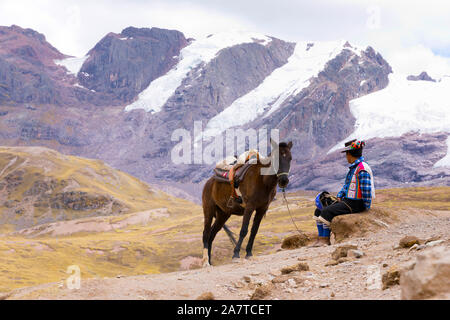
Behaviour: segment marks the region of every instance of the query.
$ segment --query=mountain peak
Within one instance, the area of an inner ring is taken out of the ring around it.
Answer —
[[[9,27],[5,27],[1,26],[0,28],[0,32],[3,28],[3,31],[7,30],[25,35],[25,36],[39,40],[41,42],[45,42],[46,40],[45,36],[42,34],[30,28],[23,28],[17,25],[12,25]]]
[[[185,38],[183,33],[177,30],[172,30],[159,28],[155,27],[149,28],[139,28],[131,26],[122,30],[121,34],[122,36],[131,37],[153,37],[162,34],[167,34],[176,35],[176,36],[184,39]]]
[[[18,56],[23,59],[35,63],[37,60],[45,64],[49,63],[53,64],[52,59],[60,59],[66,57],[49,43],[46,40],[44,35],[30,28],[23,28],[16,25],[9,26],[11,27],[0,26],[0,41],[2,45],[0,49],[0,54],[4,53],[11,54]]]

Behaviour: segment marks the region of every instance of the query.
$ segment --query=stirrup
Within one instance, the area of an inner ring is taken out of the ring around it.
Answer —
[[[240,205],[242,205],[243,202],[242,197],[239,196],[236,198],[232,196],[230,196],[229,201],[228,199],[227,206],[228,208],[232,208],[235,202],[239,204]]]

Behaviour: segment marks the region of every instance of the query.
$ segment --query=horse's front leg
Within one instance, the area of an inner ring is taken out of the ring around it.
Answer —
[[[264,209],[257,209],[254,217],[250,236],[246,249],[246,258],[248,259],[253,256],[252,255],[252,250],[255,238],[259,228],[261,222],[267,210],[267,208],[262,208]]]
[[[237,259],[241,256],[239,254],[240,252],[241,246],[244,239],[248,232],[248,228],[251,216],[254,210],[255,209],[248,206],[245,209],[241,228],[239,236],[239,239],[234,249],[233,259]]]

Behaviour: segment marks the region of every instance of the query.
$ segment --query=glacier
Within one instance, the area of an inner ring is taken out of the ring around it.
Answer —
[[[68,72],[66,73],[72,74],[76,76],[79,72],[83,64],[89,57],[89,54],[85,56],[80,58],[81,57],[72,57],[60,60],[54,60],[54,63],[58,65],[62,66],[66,68]]]
[[[373,138],[399,137],[408,132],[414,132],[428,134],[441,132],[450,133],[450,77],[443,77],[438,82],[422,81],[411,81],[406,79],[406,74],[389,74],[389,83],[387,87],[378,91],[350,101],[350,111],[356,119],[353,133],[331,148],[328,153],[335,151],[343,146],[344,142],[355,138],[366,140]]]
[[[147,112],[155,113],[160,111],[165,103],[180,85],[189,72],[202,63],[207,63],[213,59],[217,54],[222,49],[244,43],[250,43],[258,40],[262,45],[267,45],[272,39],[259,33],[239,31],[231,31],[229,32],[223,32],[215,34],[196,40],[181,50],[179,63],[164,75],[152,81],[148,87],[140,93],[137,100],[130,105],[126,106],[125,111],[129,111],[137,109],[143,109]]]
[[[276,69],[268,76],[264,80],[258,87],[245,95],[237,99],[220,113],[209,120],[203,133],[207,137],[215,136],[232,127],[243,125],[252,121],[261,116],[267,117],[277,110],[284,101],[296,94],[309,85],[311,78],[317,76],[319,72],[323,70],[327,62],[335,57],[344,49],[348,49],[345,45],[346,41],[342,40],[341,41],[319,42],[297,42],[293,53],[286,64]],[[352,48],[355,53],[360,54],[361,49]]]

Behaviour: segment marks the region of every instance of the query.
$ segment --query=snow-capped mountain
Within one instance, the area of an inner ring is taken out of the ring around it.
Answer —
[[[294,141],[291,187],[298,188],[335,190],[341,184],[347,170],[345,160],[336,149],[353,136],[366,140],[367,160],[375,171],[377,187],[399,186],[405,184],[450,184],[450,105],[450,81],[447,76],[433,80],[424,74],[412,77],[396,74],[380,54],[370,47],[358,47],[346,41],[324,42],[310,41],[294,43],[252,32],[232,31],[197,39],[188,39],[177,30],[127,28],[119,34],[109,33],[83,57],[72,57],[62,54],[45,41],[45,37],[34,31],[15,26],[0,28],[0,143],[6,145],[44,145],[66,153],[101,159],[114,166],[146,181],[172,185],[196,194],[211,173],[212,165],[175,165],[171,160],[171,151],[176,143],[170,139],[174,130],[182,128],[193,131],[194,121],[203,121],[203,136],[214,136],[230,128],[278,128],[282,139]]]

